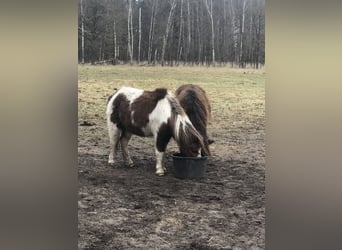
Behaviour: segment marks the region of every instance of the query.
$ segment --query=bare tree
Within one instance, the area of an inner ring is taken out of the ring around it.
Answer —
[[[139,37],[138,52],[138,62],[140,65],[140,61],[141,47],[141,6],[139,9]]]
[[[181,57],[182,49],[181,45],[183,29],[183,0],[181,0],[180,11],[180,25],[179,34],[177,50],[177,66],[179,63],[179,61]]]
[[[240,40],[239,57],[239,63],[240,67],[242,67],[244,66],[243,57],[243,45],[244,39],[245,20],[246,4],[246,0],[242,0],[242,9],[240,25]]]
[[[79,0],[79,40],[78,59],[80,63],[88,63],[107,62],[107,58],[112,58],[115,65],[119,59],[127,63],[133,64],[135,60],[139,63],[145,60],[150,64],[159,63],[172,66],[174,62],[178,65],[183,62],[185,64],[193,64],[224,65],[228,63],[242,67],[250,65],[256,68],[264,64],[265,56],[264,44],[265,46],[264,11],[265,0],[203,0],[199,1],[191,0],[169,0],[165,1],[153,0]]]
[[[212,0],[210,0],[210,6],[209,8],[208,0],[204,0],[205,5],[207,10],[207,12],[209,16],[211,27],[211,40],[212,60],[212,64],[215,65],[215,38],[214,29],[213,12],[213,4]]]
[[[153,44],[154,30],[155,25],[156,13],[158,2],[158,0],[154,0],[152,6],[151,19],[149,33],[148,50],[148,64],[150,64],[152,60],[152,48]]]
[[[188,57],[190,57],[190,52],[191,40],[191,36],[190,19],[190,0],[188,0],[187,3],[187,29],[188,33],[187,46],[186,57],[186,61],[189,62],[189,60],[192,60]]]
[[[108,22],[106,21],[104,23],[104,31],[102,35],[101,41],[100,56],[100,61],[105,61],[106,51],[106,40],[108,29]],[[105,5],[106,9],[105,20],[107,20],[108,20],[110,15],[109,14],[109,0],[105,0]]]
[[[81,18],[81,48],[82,54],[81,59],[82,57],[81,61],[83,65],[85,63],[84,52],[84,30],[85,32],[84,27],[84,19],[83,4],[83,0],[81,0],[80,4]]]
[[[116,25],[115,16],[113,19],[113,64],[116,64],[117,62],[118,53],[117,52],[117,40]]]
[[[155,49],[154,58],[153,64],[156,64],[158,52],[158,49]]]
[[[132,22],[132,0],[128,0],[128,8],[127,25],[127,30],[128,36],[127,43],[128,53],[130,57],[130,64],[134,63],[133,62],[133,39]]]
[[[132,58],[133,60],[134,54],[134,41],[133,32],[134,34],[133,30],[134,32],[133,25],[133,17],[132,4],[132,0],[130,0],[131,4],[130,5],[130,23],[131,27],[130,25],[131,39],[131,44]]]
[[[172,0],[171,2],[171,6],[170,10],[166,27],[165,33],[163,39],[162,53],[161,58],[161,65],[164,66],[165,48],[166,48],[169,34],[169,32],[171,25],[173,15],[175,7],[176,7],[176,0]]]
[[[232,57],[234,57],[230,60],[232,60],[232,64],[238,60],[237,57],[237,51],[238,43],[237,34],[236,21],[236,17],[235,8],[233,2],[233,0],[231,0],[230,3],[229,7],[231,19],[231,25],[232,35],[233,53]]]
[[[202,34],[201,36],[202,22],[201,24],[202,19],[200,13],[200,2],[196,2],[196,14],[197,24],[198,42],[198,66],[201,62],[202,44]]]

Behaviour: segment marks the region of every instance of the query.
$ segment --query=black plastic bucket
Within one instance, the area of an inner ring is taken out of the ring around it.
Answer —
[[[180,153],[176,153],[172,155],[173,158],[174,174],[176,178],[185,179],[187,179],[200,178],[205,176],[207,165],[207,156],[201,157],[183,157]]]

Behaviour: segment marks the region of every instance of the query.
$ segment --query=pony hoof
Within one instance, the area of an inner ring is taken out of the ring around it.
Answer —
[[[132,168],[135,167],[134,163],[132,162],[130,163],[126,163],[125,166],[128,167]]]
[[[163,172],[156,172],[156,175],[159,176],[164,176],[166,174]]]

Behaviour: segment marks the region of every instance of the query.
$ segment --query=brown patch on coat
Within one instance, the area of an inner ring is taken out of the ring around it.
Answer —
[[[165,152],[167,145],[173,135],[172,129],[169,122],[166,124],[167,123],[163,123],[160,127],[157,135],[156,146],[159,152]]]
[[[111,115],[110,119],[117,127],[123,131],[127,131],[140,136],[144,136],[145,135],[141,128],[132,125],[131,120],[130,103],[126,96],[122,93],[116,96],[113,102],[112,107],[113,111]]]
[[[149,121],[149,115],[155,108],[159,100],[163,99],[167,94],[167,90],[164,88],[158,88],[153,91],[144,91],[142,95],[137,98],[131,105],[131,111],[134,112],[133,117],[134,125],[140,127],[144,127]]]
[[[142,95],[135,100],[131,105],[124,93],[118,94],[115,98],[112,105],[113,112],[112,112],[110,120],[120,129],[124,131],[127,131],[140,136],[146,136],[142,130],[142,129],[149,121],[148,116],[154,109],[160,99],[164,98],[167,93],[167,89],[157,89],[154,91],[144,91]],[[132,124],[132,119],[131,113],[134,112],[133,116],[134,124]]]

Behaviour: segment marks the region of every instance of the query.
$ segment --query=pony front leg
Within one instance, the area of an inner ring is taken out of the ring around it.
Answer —
[[[163,127],[160,127],[158,132],[156,136],[155,137],[155,142],[156,162],[157,160],[156,169],[156,174],[160,176],[162,176],[164,175],[166,170],[163,165],[163,159],[164,153],[166,149],[168,143],[171,138],[172,133],[171,133],[170,129],[166,126],[161,126]]]
[[[166,170],[163,166],[163,160],[164,152],[157,151],[159,150],[157,149],[155,150],[156,156],[156,174],[159,176],[163,176],[165,174],[165,170]]]

